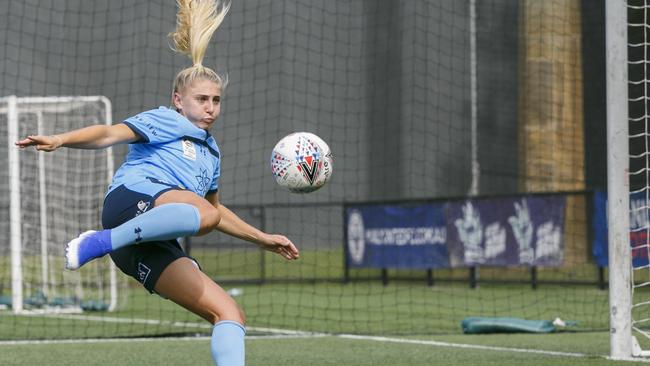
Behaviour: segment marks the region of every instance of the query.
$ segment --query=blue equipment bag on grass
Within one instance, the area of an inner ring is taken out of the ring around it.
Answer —
[[[468,334],[503,333],[551,333],[557,331],[553,322],[545,320],[527,320],[515,318],[503,317],[466,317],[461,323],[463,333]]]

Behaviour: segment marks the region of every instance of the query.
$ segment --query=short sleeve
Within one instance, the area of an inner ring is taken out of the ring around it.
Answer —
[[[183,130],[183,125],[174,114],[175,112],[165,108],[157,109],[143,112],[128,118],[123,123],[125,124],[141,137],[140,142],[147,143],[161,143],[171,141],[180,138],[185,134]]]
[[[208,192],[209,193],[217,192],[219,187],[220,169],[220,161],[217,161],[217,165],[215,169],[211,184],[209,189]]]

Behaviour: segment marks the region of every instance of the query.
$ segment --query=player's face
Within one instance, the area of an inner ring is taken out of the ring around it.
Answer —
[[[178,111],[197,127],[206,130],[208,130],[219,116],[220,110],[221,89],[218,84],[212,81],[204,79],[197,79],[187,86],[182,91],[174,93],[173,99],[174,104]]]

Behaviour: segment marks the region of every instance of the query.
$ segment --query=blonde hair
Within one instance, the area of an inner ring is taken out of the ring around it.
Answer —
[[[230,8],[231,4],[230,0],[177,0],[178,8],[176,30],[169,35],[173,42],[172,50],[187,56],[193,61],[193,66],[181,70],[175,77],[172,94],[180,91],[197,79],[204,79],[213,81],[219,85],[223,92],[227,84],[227,76],[220,75],[211,69],[202,65],[203,59],[210,40],[213,34],[222,22]]]

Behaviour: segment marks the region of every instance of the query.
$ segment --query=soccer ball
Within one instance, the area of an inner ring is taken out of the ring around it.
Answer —
[[[272,173],[277,183],[282,187],[294,193],[305,193],[312,192],[322,187],[330,178],[332,174],[332,156],[328,145],[320,138],[314,134],[306,132],[296,132],[286,136],[277,143],[271,154],[270,164]]]

